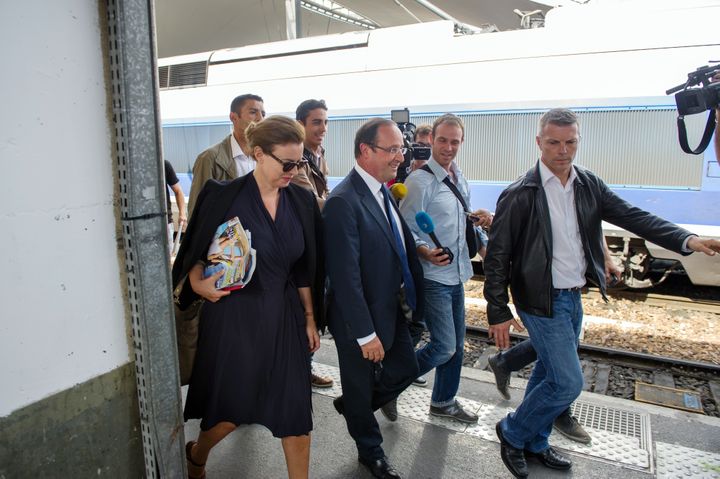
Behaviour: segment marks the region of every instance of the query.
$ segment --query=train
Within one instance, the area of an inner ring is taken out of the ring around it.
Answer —
[[[293,116],[297,104],[308,98],[323,98],[329,106],[329,129],[324,143],[331,172],[330,185],[336,184],[353,167],[352,146],[355,130],[370,117],[390,117],[390,110],[409,108],[413,124],[428,123],[441,114],[450,111],[464,118],[466,137],[457,160],[471,186],[472,206],[493,209],[500,191],[537,161],[535,138],[538,118],[546,109],[561,106],[576,110],[581,120],[581,146],[576,162],[598,173],[620,197],[703,236],[720,238],[720,168],[712,146],[701,155],[686,155],[678,145],[675,102],[665,91],[686,80],[688,73],[720,56],[720,35],[715,20],[720,17],[720,0],[634,0],[596,0],[581,4],[572,4],[548,10],[543,27],[469,35],[457,34],[450,20],[246,46],[158,60],[164,157],[174,165],[188,194],[192,166],[197,154],[229,133],[229,102],[242,92],[262,95],[268,112]],[[624,267],[624,285],[635,288],[653,287],[671,274],[686,274],[694,285],[720,286],[720,257],[678,256],[612,225],[603,225],[614,260]],[[699,141],[707,115],[697,114],[686,118],[691,143]]]

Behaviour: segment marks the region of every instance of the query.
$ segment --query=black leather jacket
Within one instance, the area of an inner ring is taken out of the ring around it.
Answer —
[[[484,296],[488,303],[487,312],[489,324],[498,324],[512,319],[507,288],[509,283],[515,306],[524,312],[543,317],[552,317],[553,305],[551,261],[552,263],[552,237],[548,205],[543,187],[538,163],[526,175],[509,186],[500,196],[490,234],[487,252],[484,262],[485,277]],[[574,186],[575,203],[582,245],[588,265],[586,275],[590,281],[598,285],[605,297],[604,251],[601,221],[606,221],[621,227],[666,249],[682,254],[683,242],[691,233],[652,214],[631,205],[612,192],[602,180],[593,173],[574,165],[577,176]]]

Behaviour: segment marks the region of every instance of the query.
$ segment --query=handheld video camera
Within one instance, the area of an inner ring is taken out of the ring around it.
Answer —
[[[672,88],[666,91],[667,96],[674,93],[678,112],[678,120],[677,120],[679,140],[682,150],[690,154],[701,154],[707,147],[711,139],[716,122],[713,110],[720,105],[720,81],[712,82],[712,78],[720,72],[720,63],[716,61],[710,61],[711,65],[702,66],[689,73],[687,82]],[[700,113],[710,110],[703,137],[697,149],[692,150],[688,144],[684,116]]]
[[[412,160],[429,160],[431,153],[431,148],[419,144],[414,142],[414,138],[416,129],[416,125],[410,122],[410,111],[406,108],[401,110],[391,110],[391,119],[395,121],[402,134],[404,146],[407,150],[404,156],[404,160],[398,169],[396,182],[404,182],[410,171],[410,165]]]

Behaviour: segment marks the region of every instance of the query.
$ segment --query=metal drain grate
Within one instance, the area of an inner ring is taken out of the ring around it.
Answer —
[[[636,413],[577,401],[571,407],[572,413],[584,427],[586,427],[621,434],[643,440],[643,415]]]

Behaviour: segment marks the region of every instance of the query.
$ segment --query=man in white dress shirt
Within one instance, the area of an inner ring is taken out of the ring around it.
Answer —
[[[250,154],[245,137],[245,130],[250,123],[260,121],[265,117],[264,101],[260,96],[252,94],[246,94],[235,97],[231,103],[229,117],[233,125],[232,133],[220,142],[199,154],[193,166],[193,174],[188,205],[188,213],[191,218],[197,197],[208,179],[214,179],[219,181],[230,180],[243,176],[254,170],[255,166],[255,161]]]

